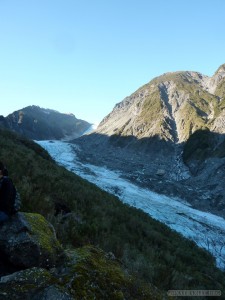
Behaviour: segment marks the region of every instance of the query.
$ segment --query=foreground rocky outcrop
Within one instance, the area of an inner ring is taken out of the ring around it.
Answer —
[[[73,299],[71,295],[62,287],[60,283],[48,270],[41,268],[34,267],[25,270],[19,271],[7,276],[1,277],[0,282],[0,299],[33,299],[40,300],[49,299],[56,300],[63,299],[68,300]]]
[[[162,299],[163,295],[154,288],[150,286],[138,285],[132,277],[124,273],[112,253],[107,254],[97,248],[90,246],[75,249],[63,250],[56,238],[53,227],[40,214],[22,213],[18,213],[0,227],[0,249],[1,253],[0,260],[0,299],[9,300],[17,299],[52,300],[93,299]]]
[[[46,221],[40,214],[18,213],[0,227],[0,250],[7,257],[9,262],[14,266],[18,268],[42,267],[47,268],[54,267],[63,253],[63,251],[56,237],[53,226]]]

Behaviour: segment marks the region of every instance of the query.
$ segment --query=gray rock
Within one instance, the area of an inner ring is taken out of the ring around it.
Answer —
[[[11,264],[20,268],[41,267],[52,267],[56,265],[59,258],[63,253],[61,246],[56,238],[53,226],[46,221],[41,215],[28,213],[18,213],[0,227],[0,249],[7,257],[11,263]]]
[[[73,299],[69,294],[63,287],[59,285],[57,278],[44,268],[37,268],[35,267],[30,269],[19,271],[9,275],[1,277],[0,284],[0,299],[9,300],[21,299],[26,300],[69,300]]]
[[[56,286],[52,285],[52,286],[47,287],[42,291],[34,296],[32,299],[35,300],[70,300],[74,299],[69,294],[64,291],[60,290],[60,288]]]
[[[158,169],[156,173],[156,175],[160,176],[164,176],[166,172],[164,172],[166,171],[162,169]]]

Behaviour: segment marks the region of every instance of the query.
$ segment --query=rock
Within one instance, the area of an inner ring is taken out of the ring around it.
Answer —
[[[3,299],[15,300],[16,299],[48,300],[60,300],[71,300],[73,299],[62,286],[60,286],[57,280],[50,272],[45,269],[41,268],[32,268],[30,269],[24,270],[5,276],[1,277],[0,284],[0,300]]]
[[[53,285],[46,288],[42,291],[34,296],[32,299],[35,300],[70,300],[74,299],[67,293],[61,290],[63,289]]]
[[[20,268],[16,266],[15,266],[9,261],[8,257],[4,252],[0,251],[0,276],[1,276],[13,273],[20,270]]]
[[[162,169],[158,169],[156,173],[156,175],[160,176],[164,176],[166,172],[164,172],[166,171]]]
[[[67,251],[67,253],[69,260],[65,269],[60,272],[61,282],[63,285],[75,299],[106,299],[110,300],[123,299],[153,299],[162,299],[161,295],[156,295],[156,293],[152,293],[152,289],[151,285],[139,287],[137,285],[135,289],[131,288],[136,278],[129,276],[122,270],[118,261],[113,258],[113,254],[109,255],[100,249],[93,246],[85,246],[83,247]]]
[[[81,248],[65,250],[66,258],[61,266],[48,270],[44,268],[35,267],[13,273],[7,276],[2,276],[0,280],[0,300],[15,300],[19,299],[28,300],[61,300],[84,299],[125,299],[156,300],[163,299],[162,294],[149,284],[147,285],[138,285],[135,278],[125,273],[121,268],[119,262],[111,258],[102,250],[92,246],[86,246]]]
[[[142,300],[153,299],[157,300],[162,299],[161,292],[156,291],[150,284],[146,285],[142,285],[136,284],[136,278],[127,274],[122,268],[113,253],[105,253],[104,251],[93,246],[85,246],[81,248],[75,249],[70,248],[63,251],[56,237],[52,225],[47,222],[44,217],[38,214],[28,213],[18,213],[5,222],[0,229],[0,300],[62,300],[85,299],[144,299]],[[1,268],[6,270],[1,273]]]
[[[63,253],[63,251],[56,237],[53,226],[46,221],[45,218],[38,214],[24,213],[18,213],[5,223],[4,223],[0,229],[0,249],[7,257],[11,264],[22,269],[22,268],[39,267],[49,268],[55,266]]]

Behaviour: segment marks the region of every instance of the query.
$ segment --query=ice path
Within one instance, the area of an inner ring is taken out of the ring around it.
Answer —
[[[78,148],[71,144],[59,141],[37,141],[41,146],[47,150],[57,163],[64,166],[69,170],[95,184],[106,191],[114,194],[120,198],[120,200],[144,211],[154,218],[164,223],[184,236],[194,241],[200,246],[211,252],[216,259],[217,266],[225,271],[225,220],[218,216],[191,208],[188,204],[180,199],[176,199],[158,194],[137,186],[122,178],[120,172],[111,171],[106,168],[88,164],[84,164],[79,161],[76,155]]]

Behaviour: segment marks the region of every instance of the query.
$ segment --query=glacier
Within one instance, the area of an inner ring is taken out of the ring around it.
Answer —
[[[142,210],[158,221],[162,222],[185,237],[194,241],[198,246],[203,248],[210,252],[215,257],[217,266],[221,269],[225,271],[225,219],[207,212],[200,211],[193,208],[186,202],[181,199],[174,198],[159,194],[134,184],[123,178],[121,172],[107,169],[107,168],[81,162],[76,154],[80,151],[79,147],[70,143],[61,141],[35,141],[41,146],[46,149],[53,159],[59,164],[85,179],[95,184],[102,189],[117,196],[123,202]]]

